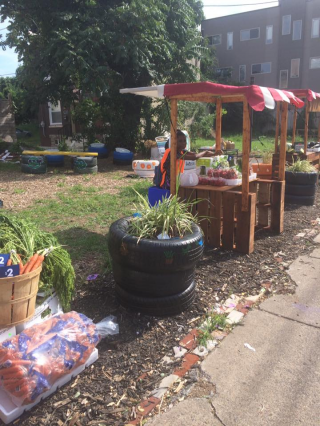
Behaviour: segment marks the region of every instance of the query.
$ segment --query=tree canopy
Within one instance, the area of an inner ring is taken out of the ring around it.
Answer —
[[[119,88],[145,86],[153,84],[195,81],[197,77],[197,69],[188,60],[201,58],[207,49],[203,46],[199,26],[203,17],[201,1],[192,0],[11,0],[2,0],[0,8],[1,19],[10,21],[6,38],[0,41],[2,47],[14,47],[23,65],[20,77],[35,95],[39,101],[56,100],[72,101],[76,96],[75,88],[84,93],[94,94],[101,102],[106,120],[109,124],[109,136],[117,141],[125,140],[127,145],[136,139],[139,126],[143,98],[132,95],[119,95]]]

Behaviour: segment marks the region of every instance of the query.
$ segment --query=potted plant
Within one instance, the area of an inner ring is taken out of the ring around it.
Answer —
[[[285,193],[285,202],[290,204],[313,205],[315,200],[316,186],[317,181],[318,177],[318,173],[315,167],[306,160],[302,160],[298,159],[296,162],[286,168],[285,177],[286,182]]]
[[[108,245],[112,260],[113,272],[116,283],[116,293],[121,305],[151,315],[172,315],[180,313],[191,305],[195,296],[195,270],[196,264],[203,254],[203,239],[202,232],[197,223],[197,218],[190,213],[190,203],[181,202],[176,195],[165,198],[154,206],[149,205],[148,200],[140,196],[139,212],[132,216],[121,219],[113,223],[110,228]]]

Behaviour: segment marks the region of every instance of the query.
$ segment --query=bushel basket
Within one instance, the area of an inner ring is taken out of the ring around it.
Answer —
[[[9,327],[26,321],[31,318],[34,314],[35,309],[36,297],[38,290],[38,286],[42,267],[40,266],[39,268],[26,274],[0,279],[0,328]]]

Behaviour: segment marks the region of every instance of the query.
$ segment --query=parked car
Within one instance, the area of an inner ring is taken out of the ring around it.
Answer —
[[[21,138],[30,137],[32,136],[31,132],[17,128],[16,129],[16,134],[17,138]]]

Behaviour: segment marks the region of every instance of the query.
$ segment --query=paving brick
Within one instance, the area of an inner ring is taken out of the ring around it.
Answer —
[[[189,350],[192,350],[196,348],[197,346],[197,337],[199,334],[199,330],[195,329],[192,329],[189,334],[182,339],[179,343],[179,345]]]
[[[217,340],[223,340],[227,335],[227,333],[220,330],[214,330],[211,334],[212,337]]]
[[[174,375],[176,375],[180,377],[183,377],[190,368],[201,359],[197,355],[190,353],[188,353],[182,361],[182,366],[174,372]]]
[[[137,416],[136,419],[132,420],[127,423],[129,425],[140,425],[142,417],[145,418],[149,415],[148,414],[162,401],[160,399],[152,396],[145,400],[140,403],[136,408],[136,412]]]
[[[249,310],[245,305],[240,303],[240,304],[237,305],[235,309],[236,309],[236,311],[243,313],[245,315],[247,314]]]

